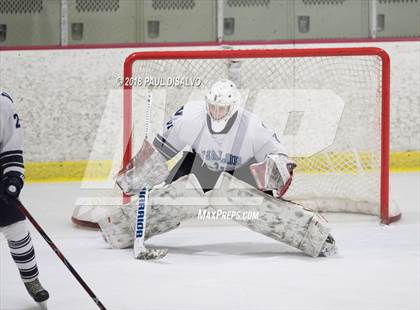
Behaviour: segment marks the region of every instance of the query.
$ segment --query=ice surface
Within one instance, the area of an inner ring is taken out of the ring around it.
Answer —
[[[22,201],[108,309],[420,309],[420,270],[419,266],[420,240],[420,173],[391,175],[391,191],[403,214],[403,219],[390,226],[379,225],[378,217],[362,215],[327,214],[339,247],[339,255],[329,258],[311,258],[283,245],[236,225],[214,226],[182,225],[179,229],[151,239],[149,245],[169,248],[169,255],[162,260],[154,262],[133,260],[131,250],[112,250],[106,245],[97,231],[74,228],[70,220],[74,205],[79,193],[79,183],[51,184],[27,184],[22,195]],[[40,280],[50,293],[49,309],[98,309],[94,303],[36,231],[31,227],[40,273]],[[10,255],[4,238],[0,236],[0,309],[39,309],[26,292]]]

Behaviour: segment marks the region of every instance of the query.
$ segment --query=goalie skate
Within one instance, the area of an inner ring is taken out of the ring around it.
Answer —
[[[319,255],[321,257],[326,257],[334,255],[337,253],[337,247],[336,247],[334,238],[330,235],[329,235],[326,240],[323,246]]]

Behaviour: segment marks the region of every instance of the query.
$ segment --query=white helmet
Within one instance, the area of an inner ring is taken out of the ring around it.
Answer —
[[[212,131],[217,133],[223,130],[230,119],[235,113],[237,111],[240,104],[241,96],[235,84],[231,81],[227,79],[222,79],[215,82],[211,87],[209,91],[205,97],[206,102],[206,106],[209,117],[211,129]]]

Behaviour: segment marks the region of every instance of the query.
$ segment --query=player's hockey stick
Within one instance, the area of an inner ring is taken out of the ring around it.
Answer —
[[[73,267],[53,242],[48,236],[38,223],[32,216],[19,200],[16,200],[17,204],[21,211],[28,219],[37,230],[43,238],[64,264],[92,299],[101,310],[106,310],[105,306],[101,302]]]
[[[149,249],[144,245],[146,228],[147,202],[148,204],[148,191],[147,187],[142,189],[139,193],[139,197],[137,206],[134,241],[134,257],[138,259],[159,259],[164,257],[168,253],[168,249]],[[147,139],[149,134],[152,97],[150,90],[147,99],[146,113],[145,134],[145,139]]]
[[[144,260],[153,259],[159,259],[164,257],[168,253],[168,249],[150,249],[145,247],[144,243],[146,227],[146,221],[148,193],[148,189],[144,187],[144,189],[140,191],[139,196],[137,208],[136,224],[135,228],[134,251],[134,257],[138,259],[146,259]]]

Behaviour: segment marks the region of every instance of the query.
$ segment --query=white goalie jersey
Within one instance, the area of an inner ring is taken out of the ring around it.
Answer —
[[[261,162],[270,154],[282,154],[286,155],[286,151],[274,132],[265,126],[258,116],[242,108],[238,109],[228,122],[225,128],[220,132],[216,133],[211,130],[209,116],[206,110],[206,103],[203,101],[193,101],[178,109],[166,124],[162,132],[156,136],[153,142],[154,147],[168,160],[172,158],[185,147],[189,146],[198,154],[209,169],[216,171],[231,171],[238,168],[254,159],[257,162]]]

